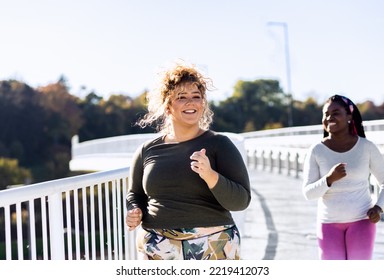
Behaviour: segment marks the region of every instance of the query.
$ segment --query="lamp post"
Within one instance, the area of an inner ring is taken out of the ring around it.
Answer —
[[[287,23],[283,22],[268,22],[267,25],[272,26],[279,26],[283,27],[284,32],[285,58],[287,81],[287,94],[286,92],[288,99],[288,126],[293,126],[293,118],[292,114],[293,106],[293,101],[291,87],[291,76],[290,65],[289,50],[288,29]]]

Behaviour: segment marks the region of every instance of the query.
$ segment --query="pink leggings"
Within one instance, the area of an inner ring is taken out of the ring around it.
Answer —
[[[376,225],[366,218],[365,220],[347,223],[324,223],[319,225],[318,232],[318,240],[320,251],[320,259],[325,260],[368,260],[372,259],[376,230]]]

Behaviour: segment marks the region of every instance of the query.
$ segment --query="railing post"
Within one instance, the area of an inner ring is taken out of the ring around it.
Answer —
[[[299,162],[299,155],[297,152],[295,158],[295,162],[296,176],[294,177],[299,178],[299,171],[300,167]]]
[[[282,161],[281,156],[282,158],[282,153],[280,150],[278,153],[278,174],[281,174],[282,168]]]
[[[257,170],[258,164],[257,151],[255,148],[254,153],[254,166],[255,170]]]
[[[287,159],[286,157],[287,163],[287,175],[290,176],[290,171],[291,167],[290,160],[290,154],[291,153],[287,152]]]
[[[254,160],[255,150],[247,150],[247,166],[251,168],[253,168],[254,162],[255,158]]]
[[[51,260],[65,260],[64,239],[63,218],[63,214],[62,199],[61,192],[48,196],[49,210],[49,222],[50,234],[50,238]]]
[[[269,154],[270,169],[270,172],[273,172],[273,151],[271,150]]]
[[[263,150],[261,154],[262,160],[262,170],[264,171],[266,167],[266,163],[264,162],[266,162],[265,157],[265,150]]]

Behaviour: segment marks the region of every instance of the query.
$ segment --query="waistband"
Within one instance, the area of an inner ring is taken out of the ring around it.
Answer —
[[[169,239],[178,240],[188,240],[202,237],[217,233],[234,227],[236,226],[232,224],[233,225],[228,225],[209,227],[186,228],[172,229],[149,229],[143,228],[145,231],[153,233],[164,237]]]

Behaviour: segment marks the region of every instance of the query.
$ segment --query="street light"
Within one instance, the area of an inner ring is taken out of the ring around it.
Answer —
[[[293,126],[293,118],[292,113],[293,101],[291,87],[291,75],[290,66],[289,49],[288,32],[288,28],[287,23],[283,22],[268,22],[267,25],[272,26],[279,26],[283,27],[284,32],[285,52],[286,67],[287,83],[287,95],[289,100],[288,101],[288,126]]]

